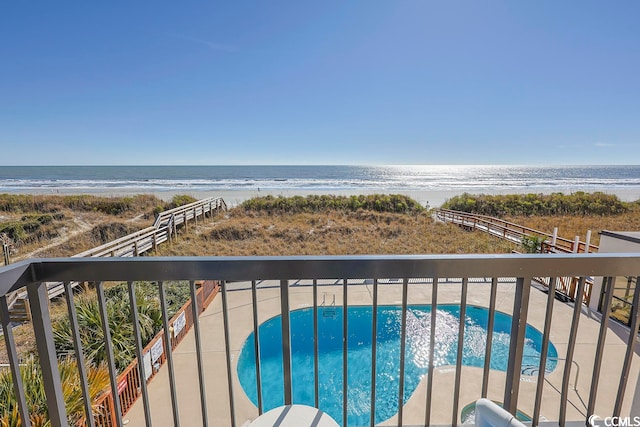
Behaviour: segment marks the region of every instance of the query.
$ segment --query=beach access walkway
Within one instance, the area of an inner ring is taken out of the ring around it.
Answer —
[[[196,227],[199,217],[201,221],[208,217],[212,220],[218,212],[227,210],[227,206],[224,200],[218,197],[211,197],[161,212],[151,226],[73,256],[74,257],[134,257],[139,256],[150,250],[154,250],[162,243],[175,239],[178,227],[187,227],[190,220]],[[6,297],[11,321],[18,323],[31,320],[27,291],[23,289],[12,293]],[[49,300],[65,293],[65,286],[63,282],[50,282],[46,284]],[[79,286],[79,282],[70,282],[71,289]]]
[[[434,209],[434,219],[447,223],[452,223],[471,231],[479,231],[487,233],[499,238],[508,240],[520,245],[525,237],[539,237],[543,238],[541,251],[547,253],[597,253],[599,247],[590,243],[590,232],[588,232],[586,241],[581,241],[578,235],[574,240],[567,239],[559,236],[557,227],[552,235],[551,234],[513,223],[495,217],[452,210],[442,209]]]

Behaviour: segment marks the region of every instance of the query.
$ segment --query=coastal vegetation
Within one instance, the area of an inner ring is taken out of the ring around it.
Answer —
[[[106,309],[110,328],[116,368],[119,372],[125,369],[135,357],[134,334],[131,319],[130,301],[126,283],[112,285],[105,289]],[[90,363],[97,365],[106,362],[106,354],[104,344],[104,335],[96,296],[93,291],[75,296],[75,303],[81,340],[85,356]],[[162,328],[162,314],[157,283],[135,282],[134,287],[143,348]],[[56,312],[52,319],[53,335],[58,357],[68,356],[72,358],[74,350],[73,333],[67,312],[63,309]],[[168,315],[170,319],[189,298],[189,288],[187,282],[166,283],[165,290]]]
[[[30,425],[34,427],[45,427],[50,425],[46,399],[44,392],[44,382],[40,366],[33,357],[29,357],[20,367],[20,371],[24,388],[28,411],[30,415]],[[77,425],[84,416],[83,396],[77,367],[74,359],[64,357],[58,360],[58,367],[60,374],[62,389],[69,425]],[[0,373],[0,427],[20,427],[24,425],[19,415],[17,401],[13,390],[13,383],[10,370],[4,368]],[[89,387],[89,393],[94,409],[99,409],[95,405],[96,400],[109,384],[108,371],[105,364],[88,364],[87,369],[87,376]]]
[[[74,300],[82,345],[88,372],[91,400],[95,400],[109,385],[104,335],[95,292],[76,294]],[[71,326],[65,304],[61,301],[53,301],[51,305],[52,329],[61,377],[62,387],[70,425],[76,425],[84,415],[83,403],[75,357]],[[106,308],[114,354],[114,363],[118,372],[122,372],[135,357],[133,328],[131,322],[130,301],[126,283],[108,284],[105,290]],[[31,329],[26,325],[14,327],[20,357],[25,361],[21,369],[32,426],[49,426],[42,375],[39,365],[35,360],[35,344]],[[143,347],[162,329],[162,314],[157,283],[135,281],[134,286]],[[0,371],[0,426],[21,426],[9,369]],[[172,317],[190,297],[187,282],[167,282],[165,288],[168,316]],[[6,362],[6,354],[1,357]]]
[[[389,195],[354,196],[262,197],[249,200],[210,221],[199,222],[198,226],[179,229],[177,240],[159,246],[152,256],[326,255],[380,254],[509,253],[514,250],[535,252],[543,238],[535,236],[523,240],[520,245],[496,238],[486,233],[471,233],[453,225],[434,221],[429,210],[407,196]],[[149,196],[134,197],[118,215],[113,213],[122,207],[123,201],[95,200],[85,203],[76,201],[79,197],[43,196],[26,203],[33,196],[5,197],[0,195],[5,210],[0,210],[0,226],[4,236],[16,242],[23,255],[32,246],[44,246],[34,256],[69,256],[149,226],[154,214],[194,201],[190,196],[179,196],[168,202]],[[619,230],[640,229],[640,203],[624,203],[609,195],[581,193],[568,196],[558,194],[546,196],[538,195],[508,196],[462,195],[447,202],[446,207],[499,216],[508,221],[548,233],[558,226],[563,237],[583,236],[588,229],[594,231],[592,242],[597,244],[597,232],[606,229]],[[105,291],[117,369],[122,371],[134,357],[127,284],[109,283]],[[74,296],[83,345],[90,367],[106,378],[102,388],[107,386],[102,328],[94,291]],[[153,283],[136,283],[135,288],[144,346],[161,328],[161,314],[157,285]],[[54,301],[51,306],[55,345],[61,364],[73,364],[73,341],[65,303]],[[0,408],[0,425],[16,425],[17,407],[1,393],[12,393],[10,383],[0,374],[0,399],[9,403]],[[32,331],[28,325],[13,328],[22,358],[32,363],[31,355],[35,352]],[[188,286],[167,284],[166,290],[170,317],[188,298]],[[46,425],[46,410],[37,399],[43,397],[34,390],[34,397],[29,397],[34,416],[33,425]],[[39,387],[37,367],[23,373],[35,390]],[[78,391],[72,379],[64,379],[63,388]],[[87,206],[113,206],[113,209],[88,209]],[[82,416],[82,407],[76,412],[70,411],[70,417]],[[6,355],[1,348],[0,359],[6,360]]]
[[[433,222],[428,210],[409,197],[397,195],[374,195],[346,197],[325,195],[302,197],[264,197],[248,200],[213,223],[202,224],[195,233],[184,233],[177,242],[159,247],[154,255],[170,256],[185,255],[216,255],[233,256],[256,255],[326,255],[371,254],[469,253],[508,253],[514,248],[511,243],[478,234],[470,238],[468,233],[455,226]]]
[[[177,239],[171,243],[161,245],[150,255],[173,256],[222,255],[227,256],[260,255],[301,255],[509,253],[514,250],[526,250],[520,245],[495,238],[485,233],[470,233],[456,226],[433,221],[430,211],[409,198],[402,196],[372,196],[359,197],[319,196],[285,198],[281,197],[264,197],[250,200],[209,221],[200,222],[196,228],[179,229]],[[164,209],[194,201],[189,196],[177,197],[168,202],[149,196],[134,197],[131,209],[117,216],[93,211],[88,213],[82,207],[77,211],[61,207],[63,196],[39,196],[31,206],[41,210],[33,210],[24,202],[32,196],[17,197],[10,198],[22,210],[3,213],[0,222],[3,226],[14,221],[36,222],[43,228],[61,222],[66,230],[54,238],[33,239],[35,243],[27,244],[36,227],[26,227],[18,255],[25,256],[30,247],[39,246],[43,248],[31,256],[70,256],[150,225],[153,210],[160,206]],[[550,233],[558,226],[562,237],[584,236],[587,230],[593,230],[592,243],[598,244],[598,232],[604,229],[615,230],[640,229],[640,211],[638,203],[624,203],[610,197],[585,195],[568,198],[580,206],[579,200],[599,200],[614,207],[622,206],[621,213],[601,214],[516,215],[524,210],[500,208],[495,198],[493,205],[497,212],[509,213],[502,217],[508,221],[538,230],[542,233]],[[128,316],[128,298],[125,285],[117,285],[113,290],[108,289],[110,312],[115,316]],[[62,315],[55,317],[57,346],[61,355],[68,354],[71,347],[65,306],[60,303]],[[138,304],[149,304],[150,308],[138,307],[154,319],[154,331],[159,330],[157,304],[140,294]],[[88,335],[102,336],[99,320],[88,316],[82,328]],[[16,327],[15,332],[24,356],[33,351],[28,331],[23,334]],[[514,200],[536,204],[531,196],[502,196],[505,206],[515,206]],[[83,311],[82,305],[95,306],[95,299],[85,296],[77,296],[78,311]],[[465,200],[489,200],[487,196],[464,195]],[[120,367],[126,363],[128,350],[123,350],[118,363]],[[98,364],[103,358],[97,350],[95,360]],[[128,335],[115,339],[132,342]],[[95,348],[94,344],[86,342],[86,349]],[[556,204],[563,200],[559,195],[555,195]],[[564,212],[569,212],[568,204],[564,203]],[[110,200],[96,205],[111,205]],[[152,291],[157,295],[157,287],[151,286]],[[533,248],[537,242],[526,242]],[[141,287],[137,292],[148,292]],[[74,206],[87,206],[83,202]]]
[[[628,231],[640,229],[640,201],[630,202],[621,201],[617,196],[603,193],[588,193],[578,192],[571,194],[555,193],[547,195],[541,194],[511,195],[474,195],[466,193],[452,198],[443,204],[443,208],[484,215],[499,217],[509,222],[537,230],[541,233],[552,234],[554,228],[559,228],[559,235],[569,239],[579,236],[584,240],[587,231],[592,230],[591,244],[599,245],[599,232],[603,230]]]
[[[620,200],[617,196],[600,192],[591,193],[578,192],[570,194],[557,193],[547,194],[475,195],[466,193],[451,198],[443,204],[441,208],[497,217],[511,216],[558,215],[577,215],[581,216],[590,215],[618,215],[626,213],[634,208],[638,208],[638,203],[626,203]]]
[[[252,198],[242,203],[240,208],[247,212],[264,212],[272,214],[313,213],[331,211],[355,212],[359,210],[394,213],[417,213],[423,211],[424,207],[414,200],[407,196],[395,194],[390,195],[378,194],[370,195],[337,196],[329,195],[318,195],[285,197],[281,196],[277,197],[269,196]]]
[[[150,209],[158,203],[158,199],[150,195],[142,195],[127,197],[104,197],[85,195],[68,195],[64,196],[56,195],[30,195],[0,194],[0,211],[11,212],[33,212],[48,213],[59,212],[66,209],[78,212],[98,212],[109,215],[121,215],[127,212],[137,212]]]
[[[248,200],[218,217],[214,223],[202,223],[194,232],[179,230],[181,238],[175,243],[159,247],[156,255],[251,255],[469,253],[507,253],[514,249],[510,244],[485,235],[468,233],[453,226],[436,223],[431,218],[430,211],[411,198],[401,195],[400,195],[260,197]],[[183,195],[166,202],[152,196],[117,198],[86,196],[88,201],[81,201],[82,196],[32,196],[0,195],[0,237],[13,244],[12,261],[27,257],[71,256],[151,225],[154,214],[195,201],[194,197]],[[640,229],[640,204],[623,202],[614,196],[601,193],[576,193],[569,195],[555,193],[548,195],[461,195],[448,200],[443,207],[494,216],[550,234],[556,226],[563,237],[584,236],[587,230],[593,230],[592,242],[598,244],[598,232],[604,229],[615,230]],[[112,215],[117,209],[122,213]]]
[[[45,257],[68,256],[87,250],[131,233],[149,225],[149,221],[157,213],[195,201],[191,196],[179,195],[167,202],[150,195],[142,195],[127,197],[117,197],[41,195],[26,195],[0,194],[0,241],[10,246],[13,260],[31,257]]]

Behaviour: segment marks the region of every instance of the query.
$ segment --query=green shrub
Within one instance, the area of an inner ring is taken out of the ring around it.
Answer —
[[[347,211],[354,212],[360,210],[371,210],[379,212],[404,213],[416,213],[421,211],[425,208],[414,200],[404,195],[388,195],[374,194],[372,195],[347,196],[319,195],[284,197],[277,197],[269,196],[253,198],[242,203],[240,207],[247,212],[288,213],[314,213],[329,210]]]
[[[15,242],[20,242],[26,238],[27,234],[23,225],[23,222],[19,221],[11,221],[13,222],[0,223],[0,233],[4,233],[11,239]]]
[[[75,196],[64,196],[64,202],[65,206],[70,209],[80,211],[96,211],[111,215],[118,215],[122,213],[133,209],[134,199],[129,197],[100,198],[92,196],[81,195]]]
[[[51,212],[58,209],[59,205],[49,197],[38,196],[34,195],[1,194],[0,194],[0,211],[23,212]]]
[[[56,220],[61,220],[65,218],[64,214],[60,213],[48,213],[44,214],[29,214],[22,216],[21,221],[26,221],[31,222],[36,221],[42,225],[48,224]]]
[[[521,240],[521,246],[524,253],[533,254],[542,252],[542,246],[545,241],[545,237],[536,235],[531,236],[527,235],[524,235]]]
[[[153,211],[154,218],[156,218],[165,210],[164,206],[157,206],[153,209],[152,213]]]
[[[165,205],[165,210],[167,210],[186,205],[197,201],[197,199],[187,195],[177,195],[172,198],[171,202]]]
[[[542,194],[484,195],[473,195],[466,193],[452,198],[443,203],[442,208],[498,217],[509,216],[556,215],[615,215],[628,212],[632,204],[620,201],[617,196],[599,192],[591,193],[577,192],[566,195],[562,193]]]

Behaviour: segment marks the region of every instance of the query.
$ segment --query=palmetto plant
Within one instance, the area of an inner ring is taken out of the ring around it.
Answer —
[[[101,363],[106,361],[105,342],[98,302],[95,295],[83,294],[75,297],[75,303],[81,342],[85,358],[97,364]],[[135,356],[133,342],[133,329],[130,319],[129,298],[126,294],[108,298],[106,308],[116,366],[119,371],[123,370]],[[64,316],[53,322],[53,333],[58,355],[74,355],[73,333],[68,316]],[[141,332],[143,339],[153,335],[156,313],[148,314],[159,310],[154,310],[155,302],[145,297],[144,293],[137,294]]]
[[[50,425],[48,415],[42,375],[39,365],[34,358],[30,358],[20,368],[31,425],[35,427],[44,427]],[[64,399],[68,417],[69,423],[74,424],[84,417],[83,397],[81,391],[79,376],[75,360],[68,358],[61,358],[58,363]],[[0,427],[19,427],[23,426],[18,412],[17,403],[13,390],[11,372],[3,369],[0,373]],[[104,364],[96,366],[89,364],[87,371],[90,397],[92,402],[109,386],[108,372]],[[98,409],[94,402],[94,410]]]
[[[126,283],[108,288],[105,292],[107,316],[110,330],[116,368],[121,373],[135,357],[133,328],[131,320],[130,301]],[[96,364],[106,362],[105,342],[98,302],[95,294],[85,294],[75,296],[75,304],[81,341],[85,358]],[[134,286],[139,323],[143,346],[147,344],[162,327],[162,312],[160,307],[158,289],[157,284],[137,282]],[[68,316],[64,315],[53,322],[53,334],[58,355],[74,355],[73,333]],[[188,298],[189,289],[185,283],[168,285],[166,291],[170,317]]]

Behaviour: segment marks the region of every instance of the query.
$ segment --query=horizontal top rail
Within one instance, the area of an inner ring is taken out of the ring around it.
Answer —
[[[60,281],[196,280],[207,278],[238,281],[259,279],[264,280],[328,278],[417,277],[514,277],[606,276],[640,275],[640,253],[619,254],[554,254],[452,255],[346,256],[244,257],[169,257],[32,259],[0,268],[0,297],[23,286],[39,282]]]
[[[222,198],[218,197],[209,197],[211,198],[206,198],[165,211],[161,212],[156,219],[153,226],[157,228],[161,224],[169,219],[173,215],[179,214],[197,207],[211,204],[215,204],[217,208],[218,207],[224,207],[226,210],[226,204]]]
[[[215,205],[214,208],[223,207],[226,209],[226,205],[223,199],[218,197],[212,197],[200,200],[165,211],[161,212],[157,217],[153,225],[146,228],[114,240],[107,243],[77,254],[73,257],[81,257],[100,256],[108,254],[112,251],[131,244],[134,241],[149,236],[159,229],[165,224],[170,221],[171,217],[200,207],[211,205]]]
[[[131,244],[129,243],[133,241],[146,236],[155,232],[157,227],[151,226],[146,228],[111,241],[107,243],[93,248],[72,256],[75,257],[79,257],[100,256],[99,254],[109,253],[111,250],[116,249],[122,245]]]
[[[473,221],[480,221],[497,228],[501,230],[507,231],[511,234],[515,233],[521,237],[526,236],[542,236],[550,240],[554,237],[551,234],[538,230],[513,223],[498,218],[484,215],[445,209],[435,209],[437,219],[456,223],[460,223],[464,220]],[[556,243],[553,249],[562,252],[569,253],[573,252],[574,241],[556,235]],[[597,245],[589,244],[589,252],[597,252],[599,248]],[[586,246],[586,242],[578,241],[579,249],[585,250]],[[464,226],[469,224],[460,224]]]
[[[169,239],[173,229],[178,225],[183,223],[189,219],[194,219],[198,216],[220,209],[227,209],[226,204],[222,198],[216,197],[210,197],[165,211],[159,214],[153,225],[75,255],[71,258],[104,257],[128,257],[135,256]],[[51,280],[48,286],[49,299],[63,293],[61,280]],[[19,299],[28,297],[25,289],[7,296],[8,307],[12,310],[15,304]],[[74,285],[79,281],[74,281]]]

